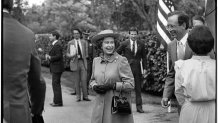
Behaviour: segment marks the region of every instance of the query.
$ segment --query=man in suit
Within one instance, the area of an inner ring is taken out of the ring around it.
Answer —
[[[90,39],[89,34],[90,36],[90,32],[91,31],[87,30],[83,32],[83,38],[86,42],[86,51],[87,57],[86,55],[87,63],[87,85],[88,85],[89,85],[90,77],[91,79],[92,69],[93,59],[95,56],[95,52],[94,48],[95,49],[93,44]],[[87,86],[87,90],[90,88]]]
[[[189,18],[187,14],[183,12],[178,11],[174,11],[174,12],[168,14],[168,20],[167,29],[171,35],[171,36],[174,40],[173,41],[169,43],[168,48],[167,47],[169,58],[168,57],[169,67],[169,71],[166,78],[163,94],[163,97],[161,101],[162,107],[168,107],[168,102],[174,93],[175,85],[174,86],[175,78],[175,72],[174,68],[175,62],[176,61],[180,59],[187,60],[185,59],[189,59],[192,57],[193,53],[189,46],[188,45],[187,41],[188,35],[189,29],[188,31],[189,25]],[[211,58],[214,58],[213,50],[210,54]],[[178,112],[180,112],[180,106],[178,106]]]
[[[67,53],[67,57],[71,59],[70,64],[70,68],[73,73],[73,76],[76,84],[76,88],[77,102],[81,101],[81,87],[82,85],[83,99],[85,101],[92,101],[88,98],[87,89],[87,62],[86,58],[87,54],[86,49],[86,42],[82,39],[81,38],[81,31],[78,29],[74,29],[73,32],[74,39],[68,42]]]
[[[52,43],[51,48],[50,52],[49,50],[49,54],[50,55],[46,54],[46,60],[47,58],[50,62],[50,71],[52,74],[52,85],[54,96],[53,101],[50,105],[54,107],[59,106],[63,106],[62,94],[61,87],[61,76],[64,71],[64,67],[62,46],[60,41],[58,40],[60,36],[60,35],[57,31],[53,31],[50,36],[49,38]]]
[[[32,119],[31,116],[36,117],[41,116],[44,108],[44,104],[46,87],[45,82],[41,75],[41,65],[40,60],[37,53],[34,40],[34,33],[29,29],[23,25],[13,18],[10,14],[13,4],[13,0],[2,0],[3,14],[3,66],[2,64],[3,70],[3,78],[2,82],[3,90],[3,120],[9,123],[32,123]]]
[[[141,113],[145,113],[144,112],[142,108],[141,88],[142,77],[142,73],[140,67],[141,69],[140,62],[142,59],[143,69],[143,74],[147,73],[146,72],[146,64],[147,60],[146,58],[147,52],[146,52],[144,43],[138,40],[137,39],[138,32],[136,28],[131,28],[129,31],[129,33],[130,39],[129,39],[125,41],[121,42],[120,46],[117,48],[117,52],[120,54],[123,54],[127,59],[129,63],[134,77],[135,83],[136,102],[136,104],[137,112]]]

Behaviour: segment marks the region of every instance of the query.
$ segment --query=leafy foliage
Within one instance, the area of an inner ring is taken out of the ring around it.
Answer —
[[[167,74],[167,59],[166,52],[165,50],[160,48],[160,44],[155,34],[151,34],[143,41],[145,41],[146,49],[148,50],[147,59],[147,65],[148,71],[147,69],[147,74],[143,81],[143,89],[144,91],[148,91],[160,93],[163,91],[164,86],[165,82],[165,78]]]

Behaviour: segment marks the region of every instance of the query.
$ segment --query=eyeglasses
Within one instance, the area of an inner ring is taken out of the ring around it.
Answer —
[[[178,27],[178,25],[174,25],[170,24],[166,26],[167,31],[169,29],[170,29]]]

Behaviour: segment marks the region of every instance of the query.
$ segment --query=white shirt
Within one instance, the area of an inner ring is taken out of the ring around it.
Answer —
[[[83,57],[82,47],[80,39],[76,40],[78,39],[74,39],[77,51],[77,55],[78,53],[78,46],[77,48],[78,44],[76,43],[79,43],[79,45],[81,52],[81,53]]]
[[[192,58],[187,60],[180,60],[175,62],[175,88],[175,92],[177,99],[180,104],[184,103],[185,98],[190,101],[199,101],[214,100],[215,98],[216,73],[216,61],[208,56],[192,56]],[[181,96],[179,95],[183,95],[186,97]],[[179,91],[182,90],[184,91]]]
[[[177,47],[178,47],[179,44],[178,43],[182,43],[183,47],[184,54],[185,52],[186,44],[188,36],[188,33],[186,33],[184,37],[179,41],[177,41]],[[177,55],[179,51],[178,52],[178,48],[177,51]]]
[[[133,41],[130,39],[130,43],[131,51],[133,50],[133,43],[135,42],[135,49],[134,53],[136,53],[137,49],[137,41]]]
[[[57,40],[56,40],[52,42],[52,45],[54,45],[59,41]]]

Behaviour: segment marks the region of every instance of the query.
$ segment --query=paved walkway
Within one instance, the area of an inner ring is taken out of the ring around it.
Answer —
[[[84,101],[78,102],[76,102],[76,96],[70,95],[70,88],[64,87],[62,86],[63,106],[64,107],[52,107],[48,104],[52,103],[53,93],[51,85],[51,80],[46,78],[45,77],[46,85],[46,93],[45,108],[43,114],[43,118],[44,116],[45,123],[90,123],[91,119],[92,109],[94,104],[95,98],[94,96],[89,96],[89,97],[92,101],[88,102]],[[162,108],[158,105],[153,105],[149,104],[147,105],[143,105],[143,109],[145,110],[145,113],[141,114],[137,112],[136,111],[135,104],[132,104],[134,120],[135,123],[177,123],[178,121],[178,116],[176,112],[172,113],[168,113],[166,112],[167,110]]]

